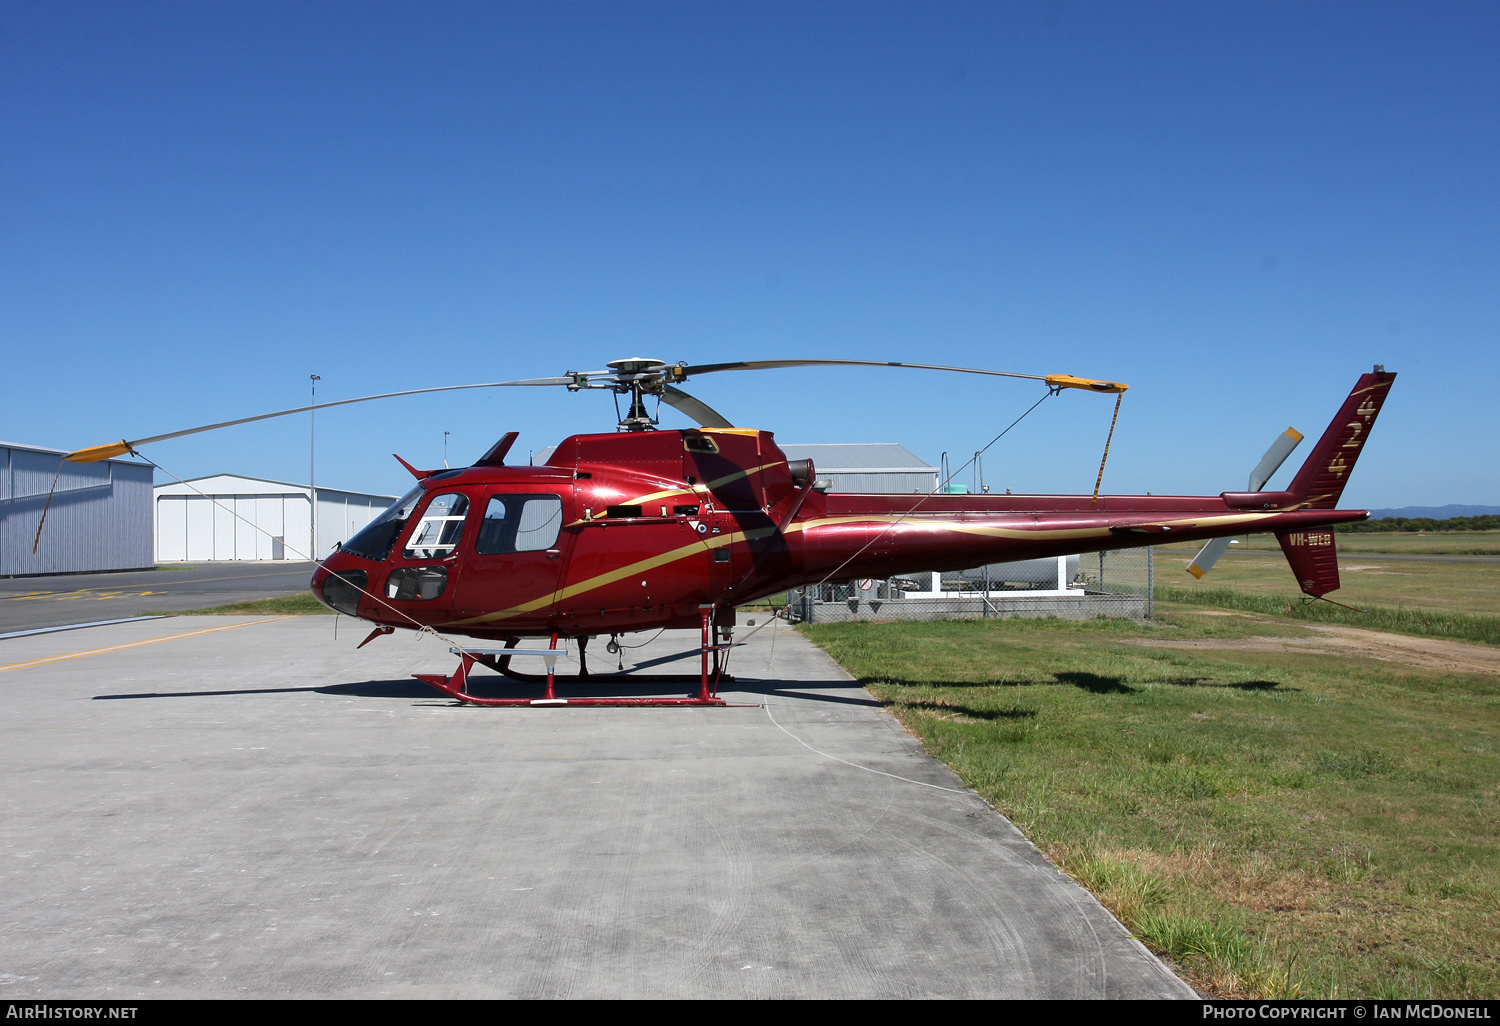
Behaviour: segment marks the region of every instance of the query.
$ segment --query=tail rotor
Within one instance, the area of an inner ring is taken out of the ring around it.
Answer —
[[[1259,492],[1301,442],[1304,436],[1294,428],[1290,427],[1277,437],[1250,474],[1248,492]],[[1231,539],[1227,537],[1213,539],[1206,543],[1187,568],[1187,572],[1200,579],[1206,575],[1229,547]]]

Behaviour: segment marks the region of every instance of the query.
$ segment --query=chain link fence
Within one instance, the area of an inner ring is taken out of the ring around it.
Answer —
[[[1151,547],[987,565],[966,570],[926,573],[881,580],[844,581],[794,589],[787,593],[787,607],[792,621],[820,623],[860,620],[918,620],[1023,617],[1082,619],[1104,616],[1149,620],[1153,615],[1154,555]]]

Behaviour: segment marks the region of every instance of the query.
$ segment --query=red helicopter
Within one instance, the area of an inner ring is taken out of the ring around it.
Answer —
[[[1340,586],[1332,526],[1368,518],[1367,511],[1334,508],[1396,375],[1379,366],[1361,377],[1285,491],[1260,490],[1303,437],[1289,428],[1252,472],[1248,490],[1214,496],[839,494],[825,491],[810,460],[789,461],[768,431],[739,427],[675,386],[702,373],[809,366],[891,366],[1034,379],[1053,389],[1075,388],[1118,396],[1129,386],[1111,381],[874,361],[790,360],[691,365],[638,358],[611,362],[607,371],[571,372],[562,377],[415,390],[327,403],[73,452],[66,459],[89,462],[134,451],[139,445],[256,420],[382,398],[464,388],[559,385],[572,390],[607,389],[631,401],[617,432],[567,437],[540,466],[507,466],[504,459],[519,434],[509,432],[470,468],[421,471],[403,461],[418,485],[318,566],[310,590],[323,605],[377,625],[361,645],[400,626],[503,643],[503,649],[454,645],[461,664],[453,676],[418,675],[419,679],[464,702],[485,705],[723,705],[712,689],[737,607],[799,586],[1147,545],[1169,540],[1210,540],[1188,570],[1201,578],[1236,534],[1274,532],[1304,593],[1319,598]],[[589,638],[662,628],[699,628],[703,641],[698,694],[682,698],[557,698],[552,684],[559,639],[576,639],[581,657]],[[475,661],[523,680],[538,679],[509,670],[514,655],[542,655],[548,667],[545,698],[495,698],[469,694],[467,680]],[[645,402],[653,395],[699,422],[696,429],[658,430]],[[528,636],[550,639],[546,650],[516,648]]]

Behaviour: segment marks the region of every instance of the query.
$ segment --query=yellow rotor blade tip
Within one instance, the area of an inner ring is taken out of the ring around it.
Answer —
[[[121,441],[78,450],[70,453],[64,457],[66,461],[84,463],[95,462],[122,455],[130,451],[130,446],[125,440]]]
[[[1093,379],[1089,379],[1063,374],[1053,374],[1045,377],[1045,383],[1054,388],[1073,388],[1103,393],[1122,393],[1130,387],[1123,383]]]

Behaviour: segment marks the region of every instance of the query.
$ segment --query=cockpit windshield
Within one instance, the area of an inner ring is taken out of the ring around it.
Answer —
[[[382,561],[388,558],[394,543],[424,493],[423,488],[419,485],[400,499],[343,545],[342,551],[371,560]]]

